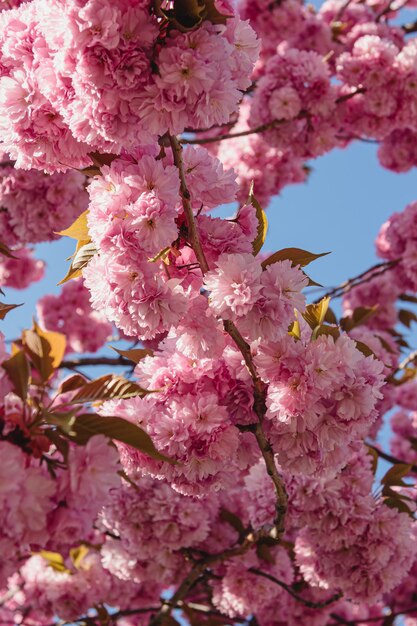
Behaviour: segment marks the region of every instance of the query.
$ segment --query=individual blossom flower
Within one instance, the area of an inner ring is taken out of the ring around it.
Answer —
[[[216,261],[217,269],[210,272],[204,277],[204,285],[208,289],[210,305],[216,313],[227,318],[228,314],[238,318],[247,314],[255,303],[261,287],[260,282],[262,271],[260,262],[250,254],[224,254]]]

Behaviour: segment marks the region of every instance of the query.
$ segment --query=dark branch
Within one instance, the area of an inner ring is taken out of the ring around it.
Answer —
[[[106,365],[115,366],[132,366],[132,362],[125,358],[121,356],[119,357],[81,357],[77,359],[63,360],[59,366],[59,368],[72,369],[79,368],[77,367],[92,366]]]
[[[284,589],[295,599],[309,608],[315,609],[319,609],[324,608],[337,601],[342,597],[342,593],[337,593],[332,596],[326,600],[321,602],[314,602],[302,597],[293,590],[290,586],[271,575],[263,571],[256,568],[249,568],[249,571],[259,576],[261,576],[273,582],[278,585]]]
[[[368,442],[364,443],[370,448],[376,452],[379,457],[393,464],[407,464],[406,461],[403,461],[381,450],[377,447]],[[411,470],[416,473],[417,473],[417,465],[411,465]]]

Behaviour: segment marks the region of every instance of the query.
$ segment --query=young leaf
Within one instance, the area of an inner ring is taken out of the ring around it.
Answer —
[[[288,330],[288,334],[293,337],[297,340],[301,340],[301,331],[299,323],[300,322],[296,319],[290,326]]]
[[[302,267],[306,266],[316,259],[330,254],[330,252],[316,254],[297,248],[286,248],[276,252],[261,263],[264,270],[269,265],[270,265],[279,261],[287,260],[287,259],[291,261],[293,266],[299,265]]]
[[[88,210],[86,210],[75,220],[71,226],[64,230],[56,233],[62,236],[66,236],[77,240],[78,241],[89,241],[90,239],[87,222]]]
[[[67,392],[76,390],[86,384],[87,380],[86,378],[79,374],[74,374],[62,382],[58,390],[58,394],[62,394]]]
[[[57,284],[59,285],[63,284],[72,279],[78,277],[82,275],[82,269],[88,264],[91,259],[97,252],[95,246],[92,242],[88,241],[80,241],[77,245],[75,253],[69,269],[65,277]]]
[[[376,359],[376,356],[374,352],[364,343],[360,341],[356,340],[355,339],[356,348],[366,357],[372,356]]]
[[[370,307],[356,307],[351,316],[344,317],[340,321],[340,325],[343,330],[347,332],[360,325],[364,324],[376,313],[378,306],[374,306]]]
[[[143,349],[139,349],[121,350],[111,346],[110,347],[120,355],[131,361],[136,364],[140,362],[144,358],[147,356],[153,356],[153,350]]]
[[[315,338],[316,338],[322,335],[332,336],[335,342],[340,336],[340,333],[339,328],[335,326],[331,326],[324,324],[323,324],[315,328],[314,332]]]
[[[22,333],[22,343],[33,365],[40,375],[43,382],[47,381],[61,362],[65,352],[66,342],[65,335],[57,332],[43,331],[35,322],[33,328]]]
[[[71,573],[69,569],[65,565],[63,556],[59,553],[45,550],[42,550],[36,554],[38,554],[45,560],[47,561],[48,566],[58,572],[65,573]]]
[[[101,377],[93,381],[88,382],[81,387],[71,400],[71,404],[90,402],[104,401],[114,399],[124,399],[138,396],[142,397],[152,392],[142,388],[135,383],[128,380],[122,376],[110,374]]]
[[[402,301],[414,303],[417,303],[417,296],[412,295],[408,294],[400,294],[402,295],[398,296],[398,299]]]
[[[412,468],[410,464],[399,463],[392,466],[381,480],[381,484],[389,486],[404,486],[405,484],[402,479],[409,474]]]
[[[410,328],[412,322],[413,322],[417,321],[417,316],[414,312],[404,309],[400,309],[398,313],[398,317],[400,322],[405,326],[408,328]]]
[[[159,251],[154,257],[148,259],[148,262],[152,262],[153,263],[159,261],[157,260],[161,260],[167,263],[168,259],[167,258],[172,248],[168,246]]]
[[[309,325],[313,330],[318,326],[322,325],[325,318],[328,310],[330,299],[329,297],[324,297],[319,303],[315,304],[311,304],[307,306],[303,316]]]
[[[126,444],[140,451],[158,461],[162,461],[174,464],[173,460],[158,452],[149,436],[144,430],[132,423],[122,418],[115,416],[102,416],[92,413],[85,413],[87,414],[64,416],[57,414],[49,414],[46,418],[48,422],[57,425],[61,430],[65,434],[79,445],[85,445],[91,437],[101,434]]]
[[[261,206],[257,200],[253,193],[253,183],[252,181],[250,188],[247,204],[251,204],[255,208],[256,212],[256,216],[258,224],[257,229],[257,233],[256,237],[252,243],[253,256],[256,256],[260,251],[265,241],[267,233],[268,227],[268,221],[265,213]]]
[[[15,393],[23,400],[26,400],[29,382],[30,372],[29,364],[24,350],[18,350],[15,354],[8,359],[3,361],[2,365],[13,385]]]
[[[81,544],[80,546],[69,549],[69,554],[75,568],[79,570],[82,565],[82,562],[88,554],[90,550],[85,544]]]
[[[0,303],[0,320],[3,320],[10,311],[18,307],[22,306],[22,304],[10,304]]]

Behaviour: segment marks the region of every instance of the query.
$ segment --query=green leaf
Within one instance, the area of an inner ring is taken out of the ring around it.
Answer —
[[[3,320],[10,311],[18,307],[22,306],[22,304],[10,304],[0,303],[0,320]]]
[[[316,254],[297,248],[286,248],[276,252],[262,262],[263,269],[274,263],[285,260],[290,260],[293,266],[299,265],[302,267],[306,266],[318,258],[328,255],[330,252]]]
[[[106,401],[113,399],[124,399],[138,396],[142,397],[153,392],[142,388],[137,384],[119,375],[107,374],[95,380],[85,383],[74,396],[70,403],[75,404],[90,402]]]
[[[110,348],[117,352],[120,355],[131,361],[136,364],[140,362],[144,358],[147,356],[153,356],[153,350],[143,349],[139,349],[121,350],[114,347],[110,345]]]
[[[340,337],[340,333],[339,328],[335,326],[331,326],[324,324],[323,324],[315,328],[314,334],[315,338],[316,338],[322,335],[331,336],[334,340],[335,341]]]
[[[360,325],[365,324],[376,312],[379,306],[374,306],[370,307],[356,307],[351,316],[346,316],[340,320],[340,325],[343,330],[347,332]]]
[[[402,513],[406,513],[409,515],[413,516],[411,509],[408,506],[403,500],[398,498],[388,497],[383,500],[384,504],[390,508],[392,508],[396,509],[400,512]]]
[[[136,425],[120,417],[114,416],[102,416],[92,413],[84,414],[66,417],[59,414],[49,415],[46,416],[47,421],[59,427],[63,433],[67,435],[70,439],[80,445],[84,445],[88,442],[90,438],[96,435],[103,435],[126,444],[136,449],[158,461],[162,461],[174,464],[175,461],[158,452],[148,434],[142,429]]]
[[[8,359],[3,361],[2,365],[13,385],[14,391],[22,400],[26,400],[29,385],[30,371],[29,364],[24,350],[18,350],[15,354]]]
[[[366,357],[372,356],[375,358],[377,358],[374,352],[364,343],[360,341],[356,340],[355,339],[356,348]]]
[[[79,374],[74,374],[62,382],[58,390],[58,394],[61,394],[78,389],[86,384],[87,380],[85,377]]]
[[[417,315],[411,311],[404,309],[400,309],[398,312],[398,316],[399,320],[402,324],[408,328],[412,327],[411,326],[411,323],[417,321]]]
[[[412,469],[412,465],[403,463],[399,463],[392,466],[381,480],[381,484],[389,486],[404,486],[405,484],[402,479],[410,473]]]
[[[63,437],[59,430],[55,428],[47,428],[42,430],[42,434],[45,435],[61,454],[63,458],[64,463],[67,463],[67,461],[69,450],[69,443],[67,439]]]
[[[255,208],[257,221],[258,223],[257,230],[257,234],[252,244],[253,255],[256,256],[261,250],[266,238],[268,227],[268,221],[265,212],[257,200],[253,193],[253,180],[250,187],[247,204],[251,204]]]

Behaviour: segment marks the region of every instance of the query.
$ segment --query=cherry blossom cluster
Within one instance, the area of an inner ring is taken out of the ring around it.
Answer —
[[[46,241],[51,241],[58,238],[57,232],[63,230],[72,224],[79,215],[88,207],[88,196],[84,187],[86,177],[75,171],[70,171],[64,174],[60,173],[49,176],[35,170],[25,171],[16,169],[12,165],[0,165],[0,228],[2,241],[6,241],[10,249]]]
[[[112,334],[112,327],[103,314],[92,310],[89,299],[89,291],[84,287],[82,279],[78,279],[64,285],[58,295],[47,294],[40,299],[37,304],[37,313],[40,324],[46,331],[53,331],[64,332],[67,340],[66,348],[67,352],[96,352],[103,346]]]
[[[223,29],[207,21],[199,29],[184,33],[175,30],[167,32],[163,22],[152,10],[151,2],[111,2],[100,0],[85,2],[47,2],[35,0],[1,14],[1,117],[0,140],[20,168],[35,167],[53,172],[89,164],[88,154],[95,151],[116,152],[150,142],[166,132],[179,133],[187,127],[204,128],[228,122],[241,97],[241,91],[250,86],[250,74],[259,46],[254,31],[237,17],[229,20]],[[222,8],[230,18],[234,10],[226,3]]]
[[[70,622],[128,626],[166,626],[176,609],[192,624],[203,623],[204,608],[222,625],[253,616],[259,626],[324,626],[354,623],[370,624],[385,615],[387,606],[409,615],[417,567],[415,473],[417,429],[416,382],[399,380],[401,339],[393,328],[406,314],[398,310],[397,298],[417,292],[415,253],[417,202],[391,217],[378,234],[377,253],[384,263],[343,288],[344,320],[333,319],[327,298],[308,306],[305,289],[311,284],[304,266],[317,255],[289,248],[268,256],[261,251],[266,235],[266,217],[260,205],[288,184],[303,181],[309,172],[304,162],[359,138],[381,141],[379,155],[382,165],[401,172],[416,164],[417,45],[390,22],[397,10],[379,0],[359,2],[326,1],[318,11],[297,1],[241,0],[239,12],[226,0],[195,3],[111,0],[11,0],[0,14],[0,143],[15,164],[4,163],[0,171],[1,285],[22,288],[42,276],[43,266],[25,245],[51,240],[74,221],[78,244],[73,262],[78,277],[38,302],[39,325],[15,341],[9,353],[0,335],[0,621],[10,625],[47,626],[57,618]],[[66,379],[59,374],[65,352],[95,352],[105,345],[114,328],[133,343],[116,365],[132,360],[130,379],[108,375],[91,381],[77,371]],[[394,406],[391,468],[380,482],[375,477],[375,439],[384,414]],[[233,217],[219,218],[219,206],[239,204]]]
[[[45,271],[45,262],[34,257],[32,249],[25,247],[14,251],[12,257],[0,256],[0,287],[11,287],[15,289],[26,289],[31,283],[39,281],[43,278]]]

